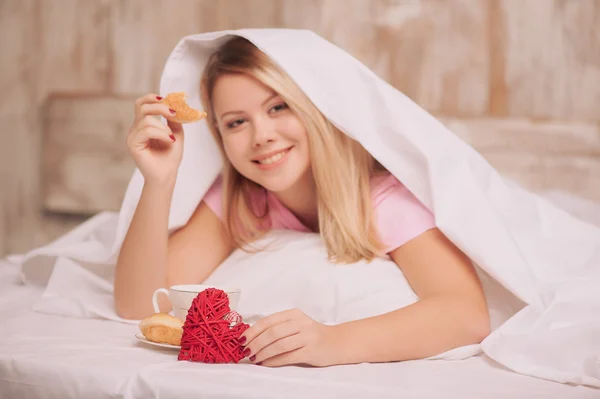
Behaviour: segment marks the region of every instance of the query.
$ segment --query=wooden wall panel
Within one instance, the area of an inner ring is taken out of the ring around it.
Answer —
[[[110,13],[111,79],[109,90],[115,93],[141,93],[158,92],[160,77],[167,57],[178,41],[184,36],[197,32],[200,26],[200,10],[204,1],[194,0],[183,0],[175,2],[168,0],[130,0],[113,2]]]
[[[307,1],[284,0],[282,21],[286,27],[311,29],[343,48],[359,59],[380,76],[430,111],[446,115],[472,116],[483,115],[488,109],[489,39],[487,19],[489,12],[489,0],[450,0],[442,2],[435,0],[411,1],[382,0],[366,1],[313,0]]]
[[[39,173],[38,162],[40,152],[36,117],[37,113],[36,98],[38,76],[39,52],[37,24],[40,17],[34,0],[24,0],[0,2],[0,84],[2,91],[0,98],[0,167],[1,174],[0,189],[0,255],[13,251],[20,251],[34,245],[40,218],[38,212]]]
[[[133,98],[122,98],[111,96],[74,96],[54,96],[49,99],[43,121],[44,131],[43,174],[43,205],[46,210],[68,214],[91,215],[104,210],[119,211],[126,188],[135,166],[127,150],[125,142],[128,130],[134,118]]]
[[[272,28],[283,27],[280,16],[285,2],[281,0],[220,0],[216,1],[206,2],[201,9],[202,24],[201,31],[211,31],[232,29],[253,28]]]
[[[169,0],[128,0],[114,3],[111,8],[111,30],[110,34],[112,71],[110,91],[116,93],[137,93],[158,92],[161,74],[167,58],[173,48],[181,38],[187,35],[210,31],[230,29],[271,27],[277,26],[279,18],[279,0],[250,0],[246,1],[232,0],[180,0],[176,2]]]
[[[40,245],[48,240],[43,230],[43,215],[41,211],[41,142],[40,107],[49,92],[57,90],[104,90],[106,86],[107,70],[107,1],[82,2],[75,0],[62,0],[58,2],[8,0],[0,3],[0,45],[2,56],[0,79],[3,94],[0,98],[0,125],[3,144],[2,169],[6,171],[2,178],[4,215],[0,233],[6,252],[21,252],[33,246]]]
[[[122,125],[129,123],[130,100],[108,97],[61,97],[52,99],[46,119],[45,146],[48,150],[44,157],[44,204],[47,210],[75,215],[89,215],[102,210],[118,210],[134,166],[127,154]],[[495,168],[505,176],[536,192],[561,189],[591,200],[600,201],[600,127],[585,123],[534,122],[525,119],[467,118],[441,117],[441,121],[451,130],[476,150]],[[113,119],[100,117],[108,114],[114,115]],[[86,124],[89,119],[93,125]]]
[[[48,94],[54,91],[77,91],[81,92],[106,90],[110,75],[108,46],[109,20],[109,11],[112,0],[81,1],[77,0],[62,0],[58,1],[38,1],[38,11],[39,19],[36,27],[40,48],[40,62],[36,77],[39,81],[37,88],[38,98],[43,101]]]
[[[40,237],[39,228],[41,221],[39,190],[40,178],[40,167],[39,158],[41,151],[37,133],[39,129],[39,124],[34,111],[33,115],[15,114],[0,117],[0,127],[2,135],[2,145],[0,145],[0,163],[2,170],[0,205],[2,206],[0,220],[0,236],[5,252],[22,251],[34,245],[44,242],[44,237]]]
[[[4,117],[9,115],[15,116],[29,110],[35,111],[34,103],[36,91],[37,71],[36,67],[39,61],[39,45],[36,39],[37,35],[36,26],[40,16],[36,11],[36,2],[32,0],[14,1],[0,1],[0,49],[2,58],[0,64],[0,80],[2,91],[0,98],[0,115]],[[3,136],[8,135],[3,129]]]
[[[525,117],[540,119],[600,120],[600,2],[595,0],[494,0],[494,32],[496,61],[494,65],[493,82],[495,88],[492,111],[495,115]]]
[[[326,39],[339,46],[369,66],[374,67],[378,60],[379,47],[376,42],[376,34],[377,30],[374,22],[379,2],[373,1],[349,0],[342,2],[338,0],[308,0],[300,2],[293,0],[282,0],[281,24],[287,28],[312,30]]]
[[[103,147],[112,136],[125,133],[131,121],[120,113],[110,116],[122,125],[119,129],[101,115],[110,106],[94,104],[89,110],[100,112],[70,121],[63,136],[55,118],[52,126],[43,125],[43,107],[48,96],[57,92],[88,97],[92,93],[104,98],[131,97],[158,89],[164,62],[178,40],[188,34],[225,29],[275,27],[311,29],[345,49],[433,114],[444,116],[452,128],[463,134],[494,166],[534,189],[562,188],[592,199],[599,199],[597,138],[600,134],[600,2],[591,0],[153,0],[5,0],[0,2],[0,131],[0,256],[8,252],[20,252],[47,242],[96,210],[113,209],[119,201],[119,192],[101,187],[128,183],[130,167],[122,153],[126,148],[114,139],[113,146]],[[81,137],[90,133],[103,152],[90,153]],[[89,119],[110,134],[105,136],[85,122]],[[44,206],[54,212],[80,213],[80,216],[43,213]],[[93,179],[101,179],[93,188],[88,183]],[[118,106],[129,112],[132,104]],[[97,178],[99,169],[110,171]],[[119,160],[108,165],[111,156]]]
[[[388,61],[387,70],[384,74],[391,83],[429,111],[442,115],[467,116],[477,116],[486,114],[489,104],[489,27],[488,23],[489,7],[489,0],[453,0],[445,1],[427,0],[416,2],[381,0],[378,4],[378,10],[375,22],[379,31],[376,43],[381,46],[378,53]]]
[[[494,167],[504,175],[537,192],[557,189],[561,189],[576,195],[600,202],[600,126],[592,124],[579,122],[568,123],[554,122],[538,122],[522,119],[481,118],[475,119],[441,118],[442,122],[451,130],[480,153]]]

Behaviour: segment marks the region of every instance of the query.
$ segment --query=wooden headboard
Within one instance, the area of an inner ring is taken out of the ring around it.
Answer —
[[[136,96],[123,96],[56,94],[50,97],[44,112],[43,157],[43,206],[47,211],[75,215],[89,215],[105,210],[119,210],[129,180],[135,167],[126,149],[125,137],[133,119],[133,102]],[[600,202],[600,132],[598,126],[582,123],[533,122],[525,119],[500,119],[486,118],[476,119],[440,117],[440,121],[479,152],[500,172],[536,192],[557,189]]]

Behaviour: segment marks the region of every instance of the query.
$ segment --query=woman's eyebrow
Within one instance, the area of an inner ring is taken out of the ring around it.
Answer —
[[[280,95],[276,92],[272,92],[270,96],[262,102],[261,106],[263,106],[271,100]],[[234,111],[230,111],[223,113],[220,117],[222,120],[226,115],[230,114],[234,114],[241,113],[244,111],[235,110]]]
[[[264,101],[263,102],[261,105],[263,106],[271,100],[279,95],[277,92],[272,92],[272,94]]]

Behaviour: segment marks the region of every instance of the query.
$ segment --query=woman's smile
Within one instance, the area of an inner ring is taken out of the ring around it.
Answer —
[[[288,148],[283,150],[275,153],[266,157],[260,157],[252,161],[262,170],[268,170],[273,169],[283,164],[288,157],[289,152],[291,151],[293,147]]]

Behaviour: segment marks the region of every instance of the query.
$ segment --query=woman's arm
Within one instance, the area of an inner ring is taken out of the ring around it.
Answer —
[[[139,319],[153,313],[151,302],[152,294],[157,288],[164,287],[166,282],[167,264],[168,218],[174,183],[162,185],[146,184],[143,188],[139,202],[124,240],[118,257],[115,271],[114,290],[115,310],[120,317],[128,319]]]
[[[144,189],[122,247],[116,266],[114,296],[117,315],[127,319],[140,319],[154,313],[151,298],[156,289],[177,284],[192,284],[201,283],[234,249],[222,222],[206,204],[202,201],[187,224],[168,237],[168,217],[173,187],[154,186],[148,185]],[[171,307],[162,295],[159,302],[162,311],[168,311]]]
[[[478,278],[469,259],[450,242],[437,228],[433,228],[404,244],[392,252],[391,256],[402,269],[420,300],[412,305],[378,316],[331,326],[318,323],[298,309],[293,309],[275,313],[260,320],[241,335],[240,342],[245,348],[245,355],[250,356],[250,361],[269,366],[279,366],[289,364],[309,364],[317,366],[367,362],[383,362],[425,358],[457,347],[481,342],[489,333],[489,319],[486,301]]]
[[[397,361],[429,357],[457,347],[481,342],[489,333],[490,329],[488,309],[482,288],[470,259],[447,239],[439,229],[434,228],[411,240],[395,250],[389,255],[401,269],[420,300],[406,307],[382,315],[341,324],[331,327],[332,345],[331,364]]]

